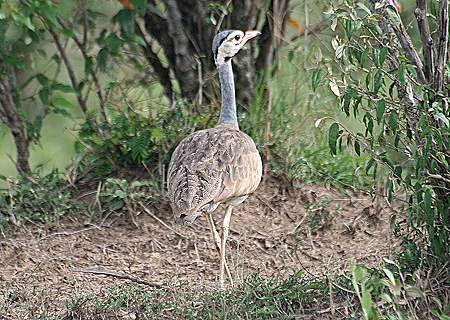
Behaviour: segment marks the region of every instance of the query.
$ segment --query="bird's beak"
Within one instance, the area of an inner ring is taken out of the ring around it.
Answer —
[[[257,36],[261,34],[261,32],[254,30],[252,31],[246,31],[244,35],[243,42],[244,40],[244,43]]]

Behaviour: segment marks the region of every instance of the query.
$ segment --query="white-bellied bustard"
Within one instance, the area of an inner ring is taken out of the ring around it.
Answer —
[[[234,80],[231,60],[249,40],[261,33],[257,31],[251,31],[229,30],[218,33],[213,40],[212,48],[220,79],[222,103],[219,122],[216,127],[194,132],[179,143],[172,156],[168,173],[168,192],[175,219],[185,224],[190,224],[200,215],[206,212],[217,249],[220,255],[220,285],[224,287],[224,276],[225,270],[231,283],[232,279],[225,258],[225,248],[233,206],[242,203],[250,193],[254,192],[260,183],[262,172],[262,161],[254,142],[248,135],[240,131],[237,118]],[[216,229],[212,214],[221,202],[227,206],[224,218],[221,237]]]

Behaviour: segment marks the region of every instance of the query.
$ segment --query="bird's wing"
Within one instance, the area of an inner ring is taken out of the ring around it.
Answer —
[[[218,203],[253,192],[259,184],[262,170],[261,158],[252,139],[244,133],[228,127],[219,126],[219,127],[199,131],[190,135],[181,142],[173,153],[168,172],[168,194],[175,212],[194,212],[209,203]]]

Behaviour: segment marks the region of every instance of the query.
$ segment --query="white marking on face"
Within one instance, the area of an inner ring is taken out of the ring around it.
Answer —
[[[243,45],[245,45],[246,41],[244,41],[244,32],[240,31],[241,30],[236,30],[231,33],[222,43],[219,47],[216,59],[216,65],[219,66],[225,63],[227,59],[231,58],[239,52]]]

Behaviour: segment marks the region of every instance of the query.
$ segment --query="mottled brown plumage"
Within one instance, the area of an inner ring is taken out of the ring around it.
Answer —
[[[191,224],[202,212],[207,214],[215,244],[220,256],[220,284],[224,288],[224,273],[226,272],[231,283],[233,282],[225,257],[225,248],[233,206],[243,202],[249,194],[256,190],[260,182],[262,173],[262,164],[261,159],[253,140],[239,129],[236,107],[234,81],[231,60],[248,41],[261,33],[257,31],[226,30],[217,34],[213,40],[212,48],[220,79],[222,102],[219,123],[216,127],[192,133],[179,144],[174,152],[169,166],[168,177],[168,194],[175,218],[180,222]],[[221,203],[225,203],[227,207],[223,221],[222,236],[217,232],[213,218],[212,213]]]
[[[177,146],[170,163],[168,175],[168,193],[175,217],[183,216],[185,222],[193,222],[198,215],[205,211],[212,211],[218,204],[230,202],[237,198],[245,196],[255,191],[260,182],[262,170],[261,158],[252,139],[246,134],[225,124],[221,124],[216,127],[192,133]]]

